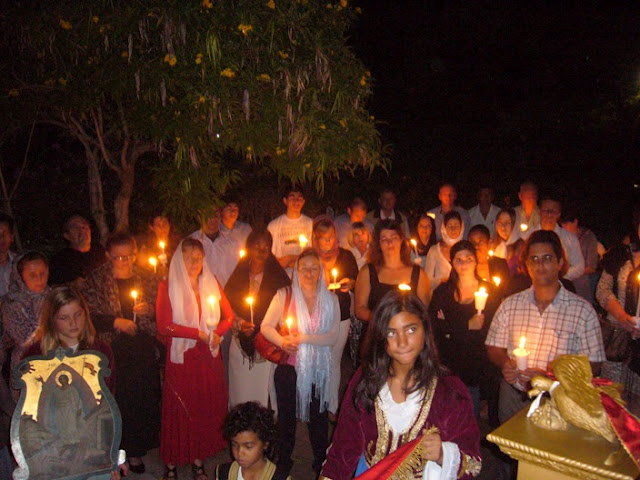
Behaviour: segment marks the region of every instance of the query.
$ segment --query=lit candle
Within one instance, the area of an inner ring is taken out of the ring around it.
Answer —
[[[165,247],[166,245],[164,241],[160,241],[159,244],[159,245],[161,249],[163,254],[165,253]]]
[[[495,256],[494,255],[494,251],[493,250],[489,250],[488,252],[488,256],[491,257]]]
[[[638,318],[640,315],[640,286],[639,289],[638,294],[637,305],[635,314],[636,320],[636,326],[638,326],[639,319]],[[640,273],[638,276],[638,281],[640,284]]]
[[[209,344],[211,344],[212,339],[215,327],[213,319],[213,309],[215,304],[216,298],[214,295],[210,295],[207,300],[210,306],[210,310],[209,314],[205,315],[205,322],[209,330]]]
[[[254,325],[254,319],[253,308],[254,298],[250,296],[245,299],[248,304],[250,308],[250,310],[251,324]]]
[[[523,232],[527,230],[528,230],[529,226],[525,223],[521,223],[520,226],[520,230]]]
[[[410,242],[413,247],[416,257],[418,256],[417,243],[417,242],[413,237],[412,239],[411,237]]]
[[[486,305],[488,294],[485,287],[481,287],[478,291],[474,293],[475,299],[475,308],[480,315],[484,309]]]
[[[131,296],[134,300],[134,309],[136,308],[137,302],[138,293],[136,290],[132,290],[131,292]],[[137,316],[134,310],[133,316],[133,322],[136,323],[137,317]]]
[[[246,250],[242,249],[239,252],[239,258],[241,259],[245,257],[246,255]]]
[[[157,273],[157,259],[154,257],[150,257],[149,259],[149,263],[153,266],[154,270],[154,273]]]
[[[398,285],[398,289],[402,291],[411,291],[411,286],[403,283]]]
[[[299,243],[302,251],[303,250],[305,249],[307,244],[308,244],[308,240],[306,236],[302,234],[299,237]]]
[[[501,278],[498,276],[493,276],[492,279],[495,285],[498,286],[499,286],[501,282]]]
[[[430,212],[426,214],[428,215],[427,216],[435,220],[436,218],[436,214],[431,212]]]
[[[328,290],[335,290],[340,289],[341,285],[337,281],[338,270],[334,267],[331,271],[331,274],[333,278],[333,282],[329,284]]]
[[[159,245],[161,249],[161,253],[162,254],[158,255],[158,259],[162,264],[166,266],[167,262],[167,256],[165,251],[165,247],[166,245],[164,241],[159,241]]]
[[[527,370],[528,366],[528,359],[530,352],[525,349],[526,340],[525,336],[521,336],[519,343],[519,348],[514,349],[513,353],[516,359],[517,366],[518,370],[522,371]]]
[[[292,317],[288,317],[285,322],[287,327],[287,335],[291,335],[292,333],[291,328],[292,330],[293,319]]]

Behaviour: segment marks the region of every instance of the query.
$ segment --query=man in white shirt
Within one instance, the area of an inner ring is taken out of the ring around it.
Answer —
[[[350,249],[354,246],[352,237],[353,235],[353,229],[352,225],[357,222],[361,222],[365,224],[372,235],[373,231],[373,224],[366,218],[367,212],[367,206],[363,199],[359,197],[355,197],[347,209],[347,214],[340,215],[334,219],[334,223],[336,230],[339,246],[345,249]]]
[[[543,230],[553,231],[557,234],[561,241],[569,266],[568,270],[564,277],[565,278],[572,281],[583,275],[585,266],[584,258],[580,246],[579,241],[576,235],[559,226],[558,222],[561,215],[561,205],[559,201],[549,198],[545,198],[540,203],[540,228]]]
[[[496,218],[501,209],[493,204],[494,197],[494,193],[491,187],[484,186],[479,189],[477,196],[478,204],[470,209],[468,212],[470,219],[470,224],[469,229],[480,224],[485,226],[489,229],[492,239],[495,235],[495,224]]]
[[[291,276],[295,262],[302,249],[311,245],[312,231],[313,220],[301,212],[305,202],[304,194],[300,187],[292,186],[284,191],[283,202],[286,207],[286,212],[273,220],[269,223],[267,228],[273,237],[273,241],[272,252],[279,262],[282,267],[286,269],[290,276]]]
[[[374,226],[381,220],[388,219],[394,219],[401,223],[406,237],[410,237],[410,233],[407,216],[395,208],[397,200],[395,192],[391,188],[386,188],[382,190],[378,199],[379,208],[369,212],[366,217]]]
[[[438,197],[441,202],[439,206],[427,211],[435,219],[436,237],[438,241],[442,239],[441,226],[445,214],[452,210],[457,211],[460,215],[464,224],[463,237],[465,239],[467,238],[468,232],[471,227],[471,220],[468,212],[463,208],[455,205],[457,197],[457,192],[454,186],[449,183],[445,183],[440,187]]]
[[[521,238],[526,240],[530,234],[540,228],[540,217],[537,205],[538,199],[538,188],[533,182],[524,182],[521,186],[518,194],[521,204],[514,209],[516,213],[516,222],[514,228],[519,229]]]

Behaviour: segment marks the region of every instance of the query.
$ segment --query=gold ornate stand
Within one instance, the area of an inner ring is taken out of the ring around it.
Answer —
[[[535,426],[526,417],[527,408],[523,410],[487,436],[488,440],[498,445],[503,452],[518,461],[518,480],[567,480],[571,479],[590,480],[610,479],[633,480],[639,478],[640,472],[628,454],[624,452],[617,456],[618,460],[613,466],[605,466],[605,460],[619,449],[600,437],[571,425],[567,431],[550,431]]]

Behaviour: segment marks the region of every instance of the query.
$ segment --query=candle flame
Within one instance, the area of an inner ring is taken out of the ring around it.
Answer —
[[[338,273],[337,269],[335,268],[334,267],[331,271],[331,273],[333,277],[337,277]]]
[[[242,249],[239,252],[239,258],[243,259],[246,255],[246,250]]]
[[[486,289],[485,287],[480,287],[477,293],[482,294],[480,295],[485,295],[487,294]]]
[[[398,289],[402,291],[411,291],[411,289],[410,285],[402,283],[404,284],[398,284]]]
[[[306,236],[302,234],[299,237],[299,243],[302,248],[305,248],[308,243],[308,240]]]
[[[134,300],[137,299],[138,296],[138,292],[136,290],[132,290],[131,292],[131,296]]]
[[[638,280],[640,283],[640,272],[638,275]]]
[[[410,244],[411,243],[413,247],[417,247],[417,241],[413,238],[411,238],[410,240]]]
[[[493,257],[494,256],[494,252],[493,250],[489,250],[488,253],[489,257]]]
[[[212,295],[208,297],[208,303],[212,306],[214,305],[215,301],[215,297]]]
[[[293,321],[292,317],[288,317],[286,320],[286,324],[289,331],[289,333],[293,322]]]
[[[157,259],[154,257],[150,257],[149,259],[149,263],[153,266],[155,267],[157,264]]]
[[[428,215],[427,216],[435,220],[436,218],[436,214],[431,212],[430,212],[426,214]]]
[[[163,250],[164,250],[166,245],[164,241],[160,241],[159,244],[160,248]]]
[[[520,228],[522,232],[523,230],[523,232],[527,230],[528,230],[529,226],[525,223],[521,223]]]
[[[494,276],[492,279],[496,286],[499,286],[501,282],[501,278],[497,276]]]
[[[525,336],[521,336],[520,339],[519,344],[519,348],[524,350],[525,348],[526,339]]]
[[[254,298],[250,296],[245,299],[248,305],[252,306],[254,302]]]

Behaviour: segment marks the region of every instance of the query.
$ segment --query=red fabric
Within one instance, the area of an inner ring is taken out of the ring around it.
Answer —
[[[198,341],[195,347],[185,352],[183,365],[170,362],[170,351],[172,338],[170,338],[167,347],[167,358],[163,391],[161,441],[160,454],[163,463],[177,465],[192,462],[196,459],[206,459],[225,448],[226,444],[221,431],[222,424],[228,408],[228,393],[221,356],[213,357],[207,345]],[[159,334],[169,337],[198,338],[198,329],[173,324],[171,307],[167,282],[162,282],[159,287],[156,310]],[[215,333],[222,335],[229,329],[234,314],[221,288],[221,320]]]
[[[400,447],[382,460],[354,479],[355,480],[387,480],[393,475],[396,470],[418,445],[424,436],[421,435],[412,441]]]
[[[640,420],[635,417],[619,404],[611,397],[604,392],[600,392],[602,403],[606,411],[619,439],[625,446],[627,450],[631,455],[637,466],[640,468]]]

